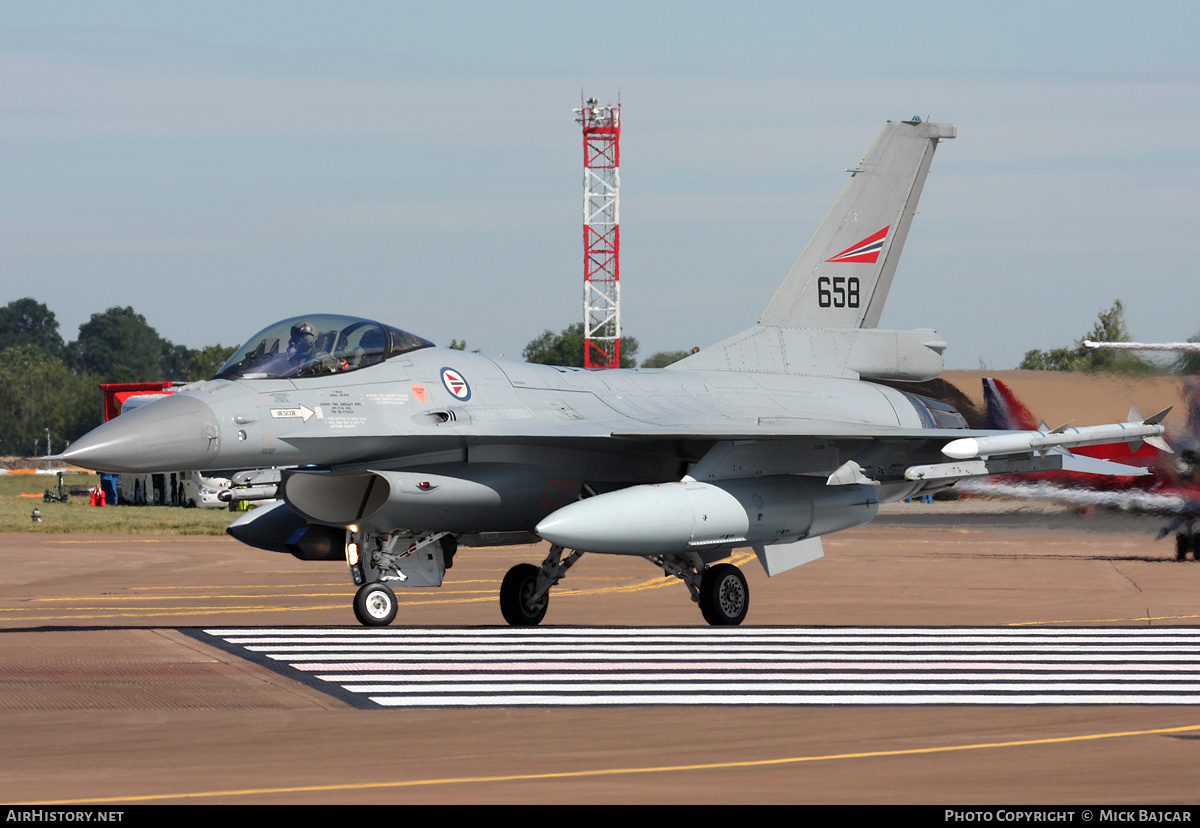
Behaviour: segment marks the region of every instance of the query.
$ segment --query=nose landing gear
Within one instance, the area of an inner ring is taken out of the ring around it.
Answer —
[[[386,626],[394,620],[397,612],[397,602],[396,597],[392,590],[381,582],[374,582],[365,585],[358,590],[354,602],[354,609],[355,615],[359,622],[365,626]]]

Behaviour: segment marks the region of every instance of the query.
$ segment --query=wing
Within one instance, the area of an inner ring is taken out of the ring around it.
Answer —
[[[688,475],[693,480],[720,480],[776,474],[816,474],[822,469],[832,469],[827,485],[872,484],[901,481],[938,481],[948,484],[962,478],[1068,470],[1102,475],[1135,476],[1147,474],[1147,469],[1071,454],[1071,447],[1123,442],[1139,446],[1145,441],[1169,452],[1161,422],[1169,408],[1146,420],[1133,408],[1128,422],[1103,425],[1015,432],[940,428],[914,429],[857,426],[853,424],[812,421],[770,424],[761,431],[742,428],[682,430],[665,428],[613,433],[613,438],[629,440],[713,441],[713,445]]]

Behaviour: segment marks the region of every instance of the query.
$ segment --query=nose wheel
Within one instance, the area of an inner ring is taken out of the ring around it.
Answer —
[[[354,603],[355,614],[360,623],[366,626],[386,626],[393,621],[397,613],[397,604],[396,597],[392,590],[384,584],[379,582],[372,582],[361,587],[357,592]]]

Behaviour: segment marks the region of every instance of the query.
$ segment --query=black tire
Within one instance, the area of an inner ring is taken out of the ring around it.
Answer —
[[[712,626],[737,626],[746,618],[749,605],[749,593],[747,581],[739,568],[729,564],[719,564],[706,570],[703,574],[700,586],[699,606],[705,619]]]
[[[379,582],[374,582],[365,585],[358,590],[354,602],[354,611],[357,619],[363,626],[385,626],[390,624],[394,619],[397,613],[397,603],[395,595],[389,587]]]
[[[1190,532],[1184,537],[1186,537],[1195,560],[1200,561],[1200,532]]]
[[[1181,561],[1185,560],[1190,547],[1189,537],[1183,533],[1179,533],[1175,535],[1176,549],[1176,557],[1177,561]]]
[[[536,590],[539,568],[529,564],[520,564],[513,567],[506,573],[500,588],[500,606],[502,614],[507,623],[512,626],[536,626],[543,620],[548,608],[549,595],[544,596],[537,604],[531,603],[530,598]]]

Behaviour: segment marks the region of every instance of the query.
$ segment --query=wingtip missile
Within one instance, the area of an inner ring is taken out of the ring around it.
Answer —
[[[1026,454],[1054,449],[1114,443],[1127,443],[1139,445],[1144,441],[1161,448],[1166,445],[1160,436],[1166,431],[1160,420],[1167,414],[1166,409],[1148,420],[1142,420],[1135,407],[1131,412],[1129,421],[1124,423],[1056,429],[1052,431],[1020,431],[954,440],[943,447],[942,454],[958,460],[997,455]]]

